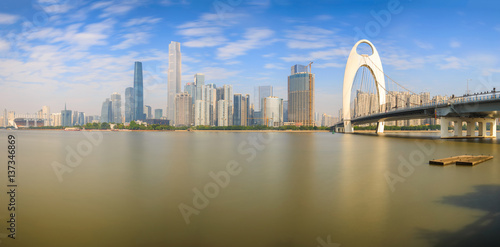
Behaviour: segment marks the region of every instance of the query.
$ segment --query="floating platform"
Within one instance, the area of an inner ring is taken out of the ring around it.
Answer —
[[[447,158],[432,160],[429,161],[429,164],[436,165],[442,165],[444,166],[453,164],[460,165],[466,165],[473,166],[491,159],[493,159],[493,156],[485,155],[462,155],[460,156],[455,156]]]

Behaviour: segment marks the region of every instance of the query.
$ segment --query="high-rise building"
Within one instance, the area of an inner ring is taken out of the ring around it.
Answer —
[[[144,114],[143,109],[144,105],[143,98],[143,78],[142,63],[140,62],[135,62],[134,73],[134,120],[144,120]]]
[[[157,119],[161,119],[163,116],[163,110],[161,109],[155,109],[155,114],[154,118]]]
[[[44,122],[44,126],[52,126],[51,121],[50,114],[51,116],[50,111],[50,107],[48,106],[43,106],[42,109],[42,118]]]
[[[184,87],[184,92],[185,92],[189,93],[192,97],[193,103],[192,101],[193,105],[196,99],[196,87],[194,83],[195,82],[188,82]]]
[[[72,118],[72,124],[73,126],[78,125],[79,120],[78,119],[79,116],[78,111],[73,111]]]
[[[10,124],[8,124],[8,120],[7,109],[4,108],[3,119],[3,123],[4,127],[6,127]]]
[[[15,111],[9,111],[7,117],[8,124],[9,126],[13,125],[14,121],[16,117],[16,115]]]
[[[180,43],[172,41],[169,45],[169,56],[168,79],[168,106],[167,119],[170,120],[171,125],[175,125],[176,114],[175,112],[177,108],[175,104],[176,102],[176,95],[181,92],[181,56]]]
[[[330,127],[334,125],[337,121],[338,120],[330,115],[327,115],[325,112],[322,116],[321,125],[323,127]]]
[[[85,113],[83,112],[79,112],[78,115],[78,125],[82,126],[85,125],[86,121],[85,120]]]
[[[242,126],[246,126],[248,125],[247,121],[248,115],[248,103],[249,95],[234,94],[234,104],[233,121],[233,125]]]
[[[192,96],[185,92],[183,92],[176,95],[175,105],[177,109],[175,111],[176,115],[175,120],[175,126],[190,126],[193,121],[192,120],[193,115],[192,110]]]
[[[271,86],[259,86],[255,88],[254,103],[255,111],[259,111],[261,110],[261,106],[264,98],[268,97],[273,96],[273,87]]]
[[[105,123],[111,123],[113,120],[112,115],[113,117],[112,108],[112,103],[108,97],[103,103],[102,105],[101,114],[101,123],[107,122]]]
[[[51,113],[51,118],[52,126],[62,126],[62,117],[61,113],[53,113],[52,115]]]
[[[116,92],[111,95],[112,111],[112,122],[117,123],[122,123],[121,99],[121,95]]]
[[[199,125],[214,125],[214,111],[216,96],[216,89],[214,89],[211,84],[207,85],[196,85],[197,91],[196,95],[197,99],[194,106],[194,125],[198,126]]]
[[[153,118],[152,114],[152,110],[151,106],[147,105],[145,105],[144,108],[145,119],[151,119]]]
[[[309,72],[300,72],[293,74],[288,77],[288,122],[294,122],[297,124],[310,126],[314,125],[314,81],[315,75]],[[293,67],[291,71],[294,71]]]
[[[292,76],[293,74],[302,73],[307,73],[308,71],[307,66],[301,65],[295,64],[297,65],[292,66],[291,68],[291,72]]]
[[[218,100],[217,103],[217,126],[229,126],[228,105],[228,100]]]
[[[197,86],[201,86],[205,85],[205,75],[200,73],[196,73],[194,76],[194,84]]]
[[[72,126],[72,112],[71,110],[67,110],[66,105],[65,103],[65,109],[61,111],[61,126],[67,127],[68,126]]]
[[[132,87],[128,87],[125,91],[125,122],[129,123],[130,122],[134,120],[134,111],[135,107],[134,98],[134,88]]]
[[[283,99],[273,96],[269,96],[271,97],[264,98],[262,108],[261,114],[262,114],[264,120],[264,124],[265,124],[270,127],[279,127],[283,125]]]
[[[289,101],[285,100],[283,102],[283,122],[288,122],[288,102]]]

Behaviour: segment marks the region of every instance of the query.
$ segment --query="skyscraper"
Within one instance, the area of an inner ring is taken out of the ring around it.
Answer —
[[[44,126],[52,126],[50,116],[50,107],[46,106],[43,106],[42,109],[42,117],[44,121]]]
[[[134,88],[132,87],[127,87],[125,93],[125,122],[130,122],[134,120],[134,96]]]
[[[194,76],[194,84],[197,86],[201,86],[205,85],[205,75],[200,73],[196,73]]]
[[[103,103],[102,105],[101,114],[101,123],[105,123],[103,122],[109,123],[113,121],[112,114],[112,103],[108,97]]]
[[[301,125],[312,126],[314,125],[314,75],[309,72],[298,72],[289,76],[288,77],[288,122],[294,122]],[[294,70],[292,65],[292,67],[292,73]]]
[[[176,117],[175,126],[190,126],[193,121],[192,120],[192,101],[191,97],[188,93],[184,92],[176,95],[176,100],[175,104],[177,108],[175,112],[176,113]]]
[[[112,117],[112,122],[116,123],[120,123],[122,122],[121,99],[121,95],[115,92],[111,95],[112,111],[113,116]]]
[[[83,112],[79,112],[78,115],[78,125],[82,126],[85,125],[86,121],[85,120],[85,113]]]
[[[180,43],[172,41],[169,45],[169,57],[168,80],[168,107],[167,118],[171,121],[171,125],[175,125],[176,114],[175,112],[177,108],[175,104],[176,102],[176,95],[181,92],[181,56]]]
[[[247,126],[248,106],[248,101],[249,96],[248,94],[244,96],[240,94],[234,94],[234,104],[233,121],[233,125],[242,126]]]
[[[143,109],[144,105],[143,100],[143,82],[142,63],[140,62],[135,62],[134,75],[134,115],[133,119],[136,120],[144,120],[144,116]],[[102,119],[101,122],[103,121]]]
[[[71,110],[67,110],[66,105],[65,103],[65,109],[61,111],[61,126],[65,127],[70,126],[72,126],[72,112]]]
[[[288,101],[283,101],[283,122],[288,122]]]
[[[163,116],[163,110],[161,109],[155,109],[155,114],[154,118],[157,119],[161,119]]]
[[[299,64],[292,66],[291,69],[291,74],[304,73],[302,72],[306,73],[308,72],[307,67],[308,66],[301,65],[297,65]]]
[[[4,107],[3,121],[5,122],[3,123],[5,128],[6,127],[8,126],[8,120],[7,111]]]
[[[264,124],[265,124],[270,127],[278,127],[283,125],[283,99],[277,97],[271,96],[269,97],[264,98],[261,112],[264,119]]]
[[[260,111],[263,99],[268,97],[273,96],[273,87],[271,86],[259,86],[255,88],[254,102],[255,110],[256,111]]]
[[[145,105],[144,108],[145,119],[151,119],[153,118],[152,114],[152,110],[151,106],[147,105]]]
[[[232,85],[223,85],[223,87],[220,87],[216,89],[216,101],[218,105],[222,99],[226,101],[222,103],[225,105],[220,108],[217,104],[216,109],[217,109],[217,120],[222,119],[226,119],[223,121],[227,121],[227,124],[223,125],[218,124],[217,122],[217,126],[226,126],[233,125],[233,109],[234,111],[233,102],[234,101],[233,90]],[[219,117],[219,114],[222,114],[219,109],[224,109],[228,112],[223,113],[224,118]]]

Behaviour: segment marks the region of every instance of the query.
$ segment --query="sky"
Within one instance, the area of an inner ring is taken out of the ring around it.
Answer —
[[[120,93],[124,102],[125,88],[133,86],[134,61],[143,61],[144,77],[144,103],[155,109],[165,109],[167,101],[168,44],[172,41],[180,42],[182,55],[182,83],[192,82],[195,73],[205,73],[207,83],[232,84],[234,93],[254,94],[254,86],[273,85],[275,96],[287,99],[287,80],[292,65],[313,63],[312,70],[315,75],[315,102],[316,112],[337,116],[342,104],[342,84],[347,57],[354,44],[361,39],[369,39],[379,52],[385,74],[414,92],[429,92],[433,95],[465,94],[468,78],[470,91],[484,91],[500,87],[500,15],[500,5],[497,1],[475,0],[432,1],[422,0],[341,1],[241,0],[128,0],[112,1],[56,0],[2,0],[0,7],[0,108],[20,114],[34,113],[46,105],[54,112],[60,112],[66,102],[68,109],[84,112],[88,115],[100,115],[102,102],[114,92]]]

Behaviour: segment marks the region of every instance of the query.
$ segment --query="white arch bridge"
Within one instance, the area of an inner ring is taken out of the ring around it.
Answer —
[[[348,58],[345,70],[343,86],[343,97],[342,120],[333,126],[336,132],[353,133],[355,125],[370,124],[376,123],[376,133],[383,133],[385,122],[392,121],[418,119],[439,118],[441,123],[441,138],[488,137],[496,137],[497,120],[500,116],[500,92],[492,91],[470,95],[470,94],[438,101],[416,102],[400,99],[405,102],[398,102],[398,97],[388,100],[392,94],[397,91],[405,95],[407,99],[416,94],[393,80],[384,73],[380,57],[374,45],[369,40],[360,40],[353,47]],[[351,96],[354,83],[357,77],[369,78],[368,82],[360,82],[374,90],[371,100],[372,107],[368,113],[360,114],[354,110],[351,104]],[[358,54],[357,49],[360,44],[367,44],[372,50],[372,55]],[[465,121],[467,128],[466,135],[463,134],[462,125]],[[364,69],[367,73],[360,76],[359,69]],[[454,123],[451,133],[449,129],[450,123]],[[490,124],[490,132],[487,131],[487,124]],[[476,134],[476,122],[479,128]]]

